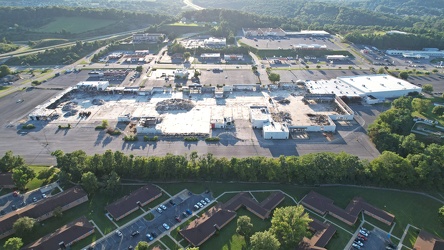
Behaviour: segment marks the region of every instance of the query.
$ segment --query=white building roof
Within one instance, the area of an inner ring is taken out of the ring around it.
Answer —
[[[275,122],[274,121],[270,122],[264,123],[263,127],[263,131],[266,132],[284,132],[288,133],[289,131],[289,130],[286,124]]]
[[[398,91],[403,90],[409,90],[421,92],[421,88],[410,83],[404,80],[388,75],[382,74],[380,75],[356,76],[340,77],[336,78],[357,90],[358,90],[369,95],[375,92]]]
[[[299,32],[294,32],[288,31],[290,32],[284,32],[288,35],[320,35],[324,36],[329,35],[331,34],[325,31],[319,30],[302,30]]]
[[[253,107],[255,108],[250,108],[251,112],[251,119],[254,120],[264,120],[262,121],[268,120],[270,119],[270,115],[267,108],[265,107]]]
[[[201,54],[201,57],[212,58],[220,58],[221,56],[221,54],[219,53],[205,53]]]
[[[306,86],[310,92],[310,93],[317,94],[336,94],[337,96],[341,96],[358,97],[364,94],[364,93],[348,85],[347,84],[336,79],[331,79],[333,80],[319,80],[315,81],[311,80],[306,81]]]

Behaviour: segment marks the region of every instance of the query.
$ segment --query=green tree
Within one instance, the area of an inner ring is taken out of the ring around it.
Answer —
[[[241,235],[245,237],[247,239],[251,236],[253,229],[253,225],[251,222],[251,218],[248,216],[240,216],[237,221],[237,225],[236,232]]]
[[[21,238],[17,237],[12,237],[8,239],[3,246],[4,249],[11,250],[18,250],[23,246],[23,242]]]
[[[118,174],[114,171],[112,171],[110,175],[108,180],[106,181],[106,185],[105,190],[111,193],[117,191],[120,186],[120,178]]]
[[[276,73],[271,73],[268,75],[268,79],[272,82],[275,83],[279,81],[280,81],[280,75]]]
[[[3,64],[3,65],[0,66],[0,77],[4,77],[4,76],[12,74],[12,72],[8,66]]]
[[[89,195],[93,195],[98,189],[99,187],[99,183],[96,176],[91,172],[87,172],[83,174],[82,173],[81,182],[83,187],[87,192]]]
[[[431,104],[431,101],[427,99],[415,98],[412,101],[412,108],[416,111],[420,113],[426,113]]]
[[[191,53],[189,52],[185,52],[184,51],[183,56],[186,62],[187,61],[190,59],[191,55]]]
[[[444,224],[444,206],[443,206],[439,208],[438,213],[439,218],[442,224]]]
[[[303,207],[299,205],[300,206],[291,206],[279,208],[275,209],[271,222],[270,232],[274,234],[284,248],[290,248],[296,246],[302,240],[304,236],[308,236],[308,224],[312,221],[309,217],[305,212]]]
[[[265,231],[263,232],[257,232],[251,236],[250,241],[251,250],[262,250],[279,249],[281,244],[280,243],[273,234],[269,231]]]
[[[378,69],[378,74],[385,74],[385,69],[382,67]]]
[[[139,242],[136,247],[135,250],[149,250],[149,246],[148,242],[144,241],[139,241]]]
[[[409,76],[408,72],[404,71],[403,71],[399,73],[399,77],[402,79],[407,80]]]
[[[21,166],[25,165],[25,163],[24,159],[20,156],[14,156],[12,151],[7,151],[4,156],[0,159],[0,171],[3,172],[9,172],[13,169],[18,167]]]
[[[143,69],[143,67],[141,66],[137,66],[135,69],[135,71],[141,73]]]
[[[25,216],[18,219],[14,222],[13,227],[14,230],[18,236],[23,236],[31,232],[34,227],[36,223],[36,220],[32,218],[28,217]]]
[[[427,93],[432,93],[433,91],[433,85],[431,84],[424,84],[422,87],[423,91]]]
[[[432,111],[432,113],[439,116],[443,115],[444,111],[444,106],[435,106]]]
[[[100,125],[104,128],[106,128],[110,125],[109,124],[108,120],[102,120],[102,124]]]
[[[199,250],[199,247],[187,247],[186,250]]]
[[[23,165],[13,169],[13,173],[12,178],[13,179],[15,184],[18,189],[22,189],[23,190],[28,182],[35,177],[35,173],[30,167]]]

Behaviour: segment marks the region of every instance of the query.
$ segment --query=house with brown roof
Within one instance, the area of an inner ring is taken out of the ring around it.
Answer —
[[[12,178],[12,173],[0,173],[0,188],[14,188],[15,186],[15,184]]]
[[[106,206],[106,209],[116,222],[117,221],[123,218],[133,212],[140,208],[138,207],[144,206],[149,203],[156,199],[162,195],[162,191],[157,187],[153,185],[146,185],[134,191],[128,195]]]
[[[282,192],[277,192],[273,193],[262,202],[260,203],[252,199],[250,195],[245,192],[241,192],[223,204],[219,204],[208,211],[201,217],[191,222],[186,228],[179,231],[182,236],[194,246],[199,246],[209,239],[209,238],[235,218],[237,210],[243,206],[254,214],[263,219],[268,218],[272,210],[283,201],[285,197]]]
[[[326,246],[332,237],[336,233],[336,229],[333,225],[324,223],[316,219],[311,218],[313,221],[309,223],[309,230],[313,232],[313,236],[310,238],[304,237],[302,241],[298,246],[297,250],[326,250],[325,246]]]
[[[36,219],[38,221],[42,221],[53,216],[54,208],[60,207],[62,211],[65,211],[81,204],[89,200],[86,192],[79,186],[77,186],[66,190],[63,192],[39,201],[35,203],[29,205],[19,210],[17,210],[7,214],[0,218],[0,239],[4,238],[14,233],[13,226],[16,220],[22,217],[28,217]]]
[[[241,192],[232,198],[223,205],[224,209],[235,211],[239,209],[240,207],[244,206],[248,210],[256,215],[262,219],[268,218],[272,210],[283,201],[285,197],[282,192],[276,192],[272,194],[259,204],[257,201],[253,200],[249,194],[245,192]]]
[[[301,201],[303,205],[323,215],[328,213],[330,215],[344,222],[349,225],[355,224],[357,220],[360,213],[362,212],[386,224],[391,225],[394,220],[395,216],[368,203],[364,199],[360,197],[356,197],[352,199],[352,200],[345,209],[340,208],[332,203],[334,201],[313,191],[312,191],[304,197]]]
[[[56,230],[55,232],[45,236],[30,244],[21,249],[24,250],[38,250],[65,249],[69,246],[78,241],[81,240],[94,233],[94,226],[89,222],[84,215],[76,220]]]
[[[212,208],[201,216],[201,217],[193,221],[184,229],[178,232],[189,242],[194,246],[199,246],[202,244],[212,236],[219,230],[221,229],[236,217],[236,212],[223,209],[219,206]]]
[[[417,238],[413,249],[416,250],[444,250],[444,240],[439,238],[432,234],[425,231],[426,230],[421,230]]]

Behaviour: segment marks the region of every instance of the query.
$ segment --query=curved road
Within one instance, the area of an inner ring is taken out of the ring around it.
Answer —
[[[194,5],[191,1],[193,0],[184,0],[183,2],[188,6],[196,10],[202,10],[206,8],[204,8],[199,6],[195,4]]]

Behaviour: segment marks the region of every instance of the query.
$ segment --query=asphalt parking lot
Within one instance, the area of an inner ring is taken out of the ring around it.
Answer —
[[[35,202],[37,202],[43,199],[43,194],[45,194],[47,198],[48,197],[50,196],[53,189],[52,187],[51,189],[47,190],[42,190],[40,189],[34,190],[30,192],[22,194],[18,194],[18,196],[14,196],[13,193],[8,194],[1,197],[0,198],[0,217],[4,215],[13,211],[18,210],[26,206]]]
[[[179,216],[182,220],[183,223],[187,219],[181,214],[187,210],[185,209],[189,209],[193,212],[193,216],[202,209],[196,211],[193,207],[196,203],[205,198],[209,198],[212,202],[214,200],[209,193],[195,194],[184,192],[184,193],[174,198],[175,206],[172,205],[167,201],[163,203],[167,208],[161,214],[153,208],[151,212],[154,216],[154,220],[148,221],[142,217],[136,220],[124,227],[119,229],[124,236],[120,237],[114,232],[112,232],[99,242],[96,242],[92,249],[101,250],[111,250],[128,249],[129,245],[135,247],[139,241],[149,241],[146,236],[149,232],[151,235],[154,231],[157,235],[156,239],[160,239],[163,235],[162,234],[166,232],[170,232],[179,223],[175,220],[175,216]],[[139,230],[140,234],[133,237],[131,237],[131,233]],[[161,224],[166,223],[171,229],[167,230]]]
[[[365,244],[359,249],[374,250],[380,250],[385,249],[386,246],[387,234],[377,229],[373,229],[374,230],[371,230],[369,236],[368,234],[367,241],[362,242]],[[353,249],[355,248],[350,248]]]

